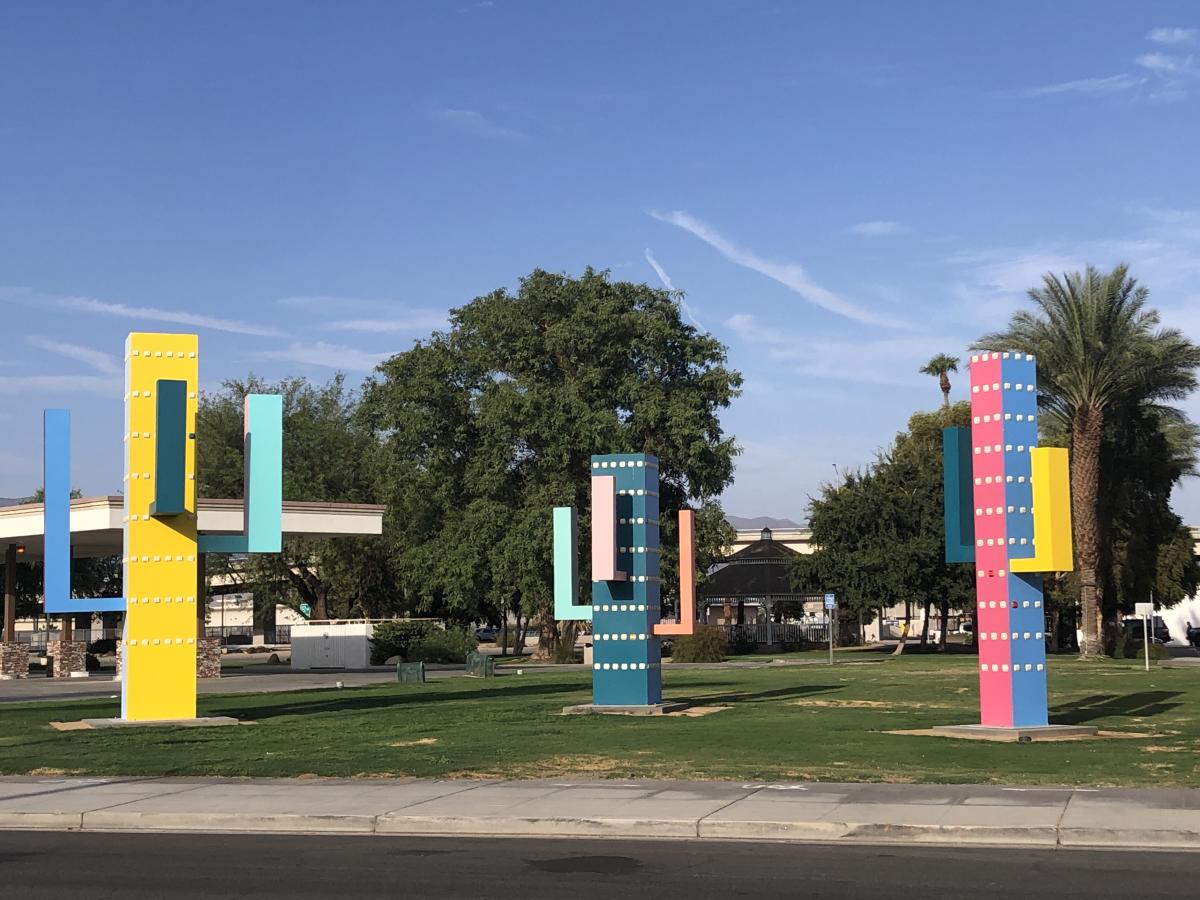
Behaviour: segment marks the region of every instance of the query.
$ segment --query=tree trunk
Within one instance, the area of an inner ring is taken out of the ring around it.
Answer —
[[[922,631],[920,639],[920,647],[923,652],[928,646],[930,615],[932,604],[931,599],[925,599],[923,607],[923,616]]]
[[[1072,424],[1070,475],[1074,532],[1074,547],[1080,584],[1080,600],[1082,612],[1082,639],[1080,649],[1081,658],[1093,658],[1103,655],[1102,586],[1097,577],[1097,564],[1099,547],[1097,514],[1098,510],[1100,455],[1103,426],[1103,412],[1098,409],[1083,409],[1076,412]]]
[[[911,630],[911,601],[906,599],[905,602],[905,622],[901,630],[902,632],[900,640],[893,654],[895,656],[903,655],[905,648],[907,639]]]
[[[950,397],[951,385],[947,373],[941,372],[939,379],[940,387],[942,391],[944,400],[944,407],[950,407]]]
[[[941,623],[939,639],[939,646],[941,650],[945,651],[948,641],[949,605],[949,601],[943,600],[940,607],[940,613]]]

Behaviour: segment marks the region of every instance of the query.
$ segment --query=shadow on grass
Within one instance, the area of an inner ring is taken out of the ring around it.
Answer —
[[[1144,691],[1124,695],[1106,694],[1092,695],[1052,709],[1050,719],[1053,724],[1074,725],[1110,717],[1133,718],[1153,717],[1177,708],[1183,704],[1176,702],[1166,702],[1183,695],[1178,691]]]
[[[222,714],[264,720],[281,716],[362,711],[396,708],[417,704],[435,704],[458,701],[502,702],[507,698],[542,698],[549,701],[560,695],[590,692],[590,683],[563,683],[549,684],[532,681],[518,686],[510,683],[484,686],[470,690],[414,690],[401,693],[360,693],[356,690],[306,691],[307,696],[278,703],[271,702],[278,694],[253,695],[253,701],[249,695],[219,699],[210,696],[204,706],[207,714]],[[688,688],[710,689],[720,686],[725,682],[711,681],[689,682]]]
[[[686,700],[694,705],[737,703],[749,703],[776,700],[796,699],[807,695],[830,692],[843,689],[845,685],[795,685],[777,689],[749,692],[743,691],[719,692],[704,696],[687,695],[676,699]]]

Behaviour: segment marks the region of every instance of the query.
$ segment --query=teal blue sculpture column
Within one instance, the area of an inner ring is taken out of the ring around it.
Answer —
[[[625,580],[592,581],[593,663],[593,703],[598,706],[642,706],[660,704],[662,695],[660,642],[652,632],[660,617],[660,582],[659,483],[657,458],[647,454],[610,454],[591,457],[592,475],[615,477],[617,570]]]

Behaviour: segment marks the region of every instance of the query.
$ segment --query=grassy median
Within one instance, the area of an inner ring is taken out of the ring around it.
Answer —
[[[889,733],[976,721],[975,657],[910,656],[895,659],[859,653],[843,655],[836,666],[810,665],[752,669],[664,670],[665,697],[726,710],[707,715],[648,718],[558,716],[562,706],[589,701],[591,673],[539,674],[532,669],[487,680],[456,678],[435,683],[201,698],[201,714],[234,716],[257,724],[233,728],[54,731],[49,722],[118,715],[116,700],[0,706],[0,772],[7,774],[294,776],[566,777],[1010,783],[1200,787],[1200,670],[1157,669],[1145,674],[1137,662],[1051,660],[1051,722],[1092,724],[1122,736],[1086,742],[999,744]]]

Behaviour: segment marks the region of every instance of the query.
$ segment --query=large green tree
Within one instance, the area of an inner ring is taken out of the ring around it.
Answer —
[[[225,382],[219,391],[201,395],[197,418],[197,480],[200,497],[241,498],[243,493],[243,397],[249,393],[277,393],[284,397],[283,499],[366,503],[375,502],[373,468],[375,446],[370,434],[359,426],[356,414],[358,400],[340,374],[325,385],[316,385],[296,377],[272,384],[253,377]],[[285,540],[282,553],[244,556],[209,555],[209,574],[222,574],[254,591],[256,620],[268,625],[277,603],[297,608],[307,602],[315,619],[349,615],[377,616],[395,611],[400,604],[383,543],[375,538],[315,539],[296,537]]]
[[[870,619],[878,608],[903,601],[908,611],[917,603],[925,609],[922,643],[927,639],[931,606],[941,607],[943,644],[949,610],[971,608],[974,580],[969,566],[947,564],[944,557],[943,498],[941,441],[943,428],[967,426],[971,420],[969,403],[957,403],[934,412],[913,414],[908,427],[869,467],[844,474],[838,482],[824,485],[820,496],[811,500],[810,523],[814,553],[799,557],[795,564],[796,583],[809,590],[832,590],[838,595],[839,609]]]
[[[1113,552],[1114,488],[1129,464],[1123,452],[1112,454],[1105,465],[1106,448],[1119,448],[1122,419],[1155,410],[1178,422],[1183,414],[1165,404],[1182,399],[1196,387],[1196,369],[1200,364],[1200,349],[1177,330],[1161,327],[1158,312],[1147,306],[1148,293],[1121,264],[1105,274],[1092,267],[1060,277],[1047,273],[1041,286],[1028,292],[1035,309],[1015,312],[1006,330],[986,335],[975,344],[978,349],[1019,351],[1034,354],[1038,362],[1039,403],[1061,423],[1069,438],[1074,541],[1082,618],[1081,654],[1087,658],[1104,652],[1104,621],[1115,622],[1114,605],[1105,603],[1104,567]]]
[[[731,480],[736,446],[722,431],[719,414],[739,392],[741,376],[725,366],[725,347],[681,320],[678,305],[666,291],[610,279],[607,273],[589,269],[577,278],[535,269],[514,292],[500,288],[452,311],[450,328],[387,360],[363,390],[362,418],[380,442],[380,485],[388,510],[387,531],[402,588],[428,610],[469,620],[516,610],[539,625],[544,652],[559,644],[560,628],[552,617],[550,511],[556,505],[572,505],[581,511],[581,537],[587,534],[589,458],[593,453],[648,452],[660,458],[660,504],[664,547],[673,546],[675,511],[687,504],[700,507],[700,567],[731,538],[715,499]],[[664,594],[675,581],[673,552],[663,556]],[[575,629],[568,622],[560,637],[573,644]]]

